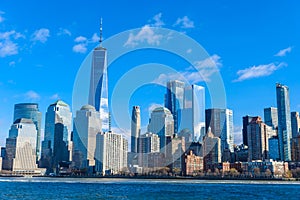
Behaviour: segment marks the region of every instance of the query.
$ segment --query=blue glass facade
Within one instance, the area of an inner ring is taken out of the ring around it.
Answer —
[[[184,91],[185,83],[180,81],[174,80],[175,81],[171,81],[167,82],[167,92],[165,96],[165,107],[169,109],[171,112],[173,116],[174,120],[174,132],[177,133],[179,132],[180,127],[181,115],[183,107]]]
[[[198,141],[202,142],[203,138],[205,134],[205,88],[197,85],[192,85],[190,86],[185,87],[184,94],[184,107],[182,112],[182,116],[179,130],[187,129],[188,130],[192,133],[192,140],[194,141]]]
[[[290,105],[289,92],[289,88],[286,86],[279,83],[277,83],[276,86],[277,105],[278,113],[278,131],[279,145],[279,149],[280,159],[284,161],[291,161],[291,139],[292,135],[291,130],[291,120]]]
[[[205,110],[205,118],[206,118],[205,122],[206,132],[210,129],[213,134],[221,139],[221,152],[222,152],[226,149],[230,150],[230,152],[234,152],[233,145],[233,140],[234,142],[233,133],[233,114],[232,110],[226,109],[209,109]]]
[[[71,150],[72,145],[71,140],[71,132],[72,114],[68,105],[60,100],[52,104],[48,107],[46,115],[44,140],[42,143],[42,147],[41,162],[40,167],[47,168],[51,168],[56,167],[59,162],[64,161],[69,161],[72,159],[71,154]]]
[[[39,159],[40,155],[40,148],[41,140],[40,142],[41,132],[41,126],[42,114],[39,110],[39,107],[37,103],[22,103],[18,104],[15,104],[14,109],[14,115],[13,120],[14,122],[18,119],[24,118],[29,119],[31,119],[35,125],[37,131],[36,140],[36,156],[37,160]]]
[[[100,115],[102,123],[102,131],[107,132],[109,129],[109,118],[108,95],[108,90],[107,67],[107,50],[102,47],[98,47],[93,50],[93,52],[91,70],[90,84],[89,97],[88,104],[94,106],[96,110],[100,112]]]

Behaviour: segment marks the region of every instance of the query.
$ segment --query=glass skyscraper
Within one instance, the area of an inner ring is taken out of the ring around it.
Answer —
[[[159,108],[154,109],[151,114],[151,118],[148,127],[148,132],[150,132],[154,133],[158,135],[160,139],[160,143],[161,153],[165,153],[166,151],[166,147],[165,149],[166,143],[166,137],[169,136],[173,136],[174,132],[174,122],[172,113],[166,108],[162,107],[157,107]]]
[[[175,81],[171,81],[167,82],[167,92],[165,96],[165,107],[169,109],[169,112],[170,110],[172,114],[174,119],[174,132],[177,133],[180,131],[181,113],[182,113],[184,96],[184,90],[185,86],[184,82],[179,81],[177,80],[173,80]]]
[[[95,167],[95,159],[96,139],[96,135],[101,132],[101,125],[100,112],[96,111],[94,107],[90,105],[85,105],[80,110],[76,112],[76,117],[74,118],[73,139],[73,155],[72,159],[75,164],[75,168],[80,169],[89,169],[89,172],[93,172],[93,167]]]
[[[140,115],[140,107],[138,106],[133,106],[132,112],[131,123],[131,152],[136,153],[138,152],[138,139],[140,135],[141,122]]]
[[[243,140],[243,144],[248,146],[248,138],[247,127],[251,121],[252,121],[253,117],[247,115],[243,117],[243,126],[242,130]]]
[[[202,142],[203,138],[205,134],[205,88],[197,85],[191,85],[186,87],[185,86],[184,95],[184,107],[182,111],[182,115],[180,127],[180,130],[187,129],[192,132],[192,137],[193,141],[198,141]]]
[[[233,145],[234,140],[233,135],[233,114],[232,110],[228,109],[217,109],[213,108],[215,109],[209,109],[205,110],[205,114],[206,120],[205,119],[206,125],[206,133],[210,128],[215,137],[219,137],[221,140],[221,152],[223,153],[225,149],[227,149],[231,152],[234,152]]]
[[[6,141],[6,151],[5,156],[3,162],[3,169],[14,171],[18,173],[33,171],[37,169],[36,160],[36,138],[37,132],[36,127],[32,120],[24,118],[20,118],[15,121],[11,128],[9,132],[9,136]]]
[[[69,105],[62,101],[59,100],[49,106],[47,110],[45,124],[45,133],[44,140],[42,143],[41,167],[46,168],[54,168],[62,161],[72,161],[72,144],[71,140],[72,116]]]
[[[37,131],[36,140],[36,157],[38,161],[40,154],[40,148],[41,140],[40,142],[41,130],[41,126],[42,114],[39,110],[39,107],[37,103],[21,103],[19,104],[15,104],[14,109],[14,115],[13,120],[14,122],[18,119],[24,118],[32,120],[35,126]]]
[[[291,122],[290,104],[289,95],[289,88],[286,86],[279,83],[277,83],[276,86],[277,105],[278,113],[278,131],[279,145],[279,149],[280,159],[284,161],[291,161],[291,137],[292,139]]]
[[[101,36],[100,39],[100,46],[95,48],[93,51],[92,56],[91,74],[90,79],[89,97],[88,104],[94,106],[96,110],[100,112],[100,115],[102,123],[102,129],[105,133],[106,132],[110,129],[108,99],[108,89],[107,66],[107,52],[106,48],[103,48],[101,44],[102,40]],[[101,22],[100,34],[102,37],[102,24]]]
[[[300,119],[299,112],[291,112],[291,125],[292,133],[292,137],[295,138],[299,135],[300,125]]]
[[[267,108],[265,108],[264,111],[264,121],[267,125],[272,127],[274,129],[278,128],[278,115],[277,108],[271,107]]]

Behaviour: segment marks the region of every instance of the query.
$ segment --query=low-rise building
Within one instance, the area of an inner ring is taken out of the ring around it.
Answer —
[[[204,169],[203,161],[203,157],[197,156],[194,153],[193,155],[193,151],[190,151],[188,155],[185,156],[185,162],[184,171],[184,175],[191,176],[198,173]]]

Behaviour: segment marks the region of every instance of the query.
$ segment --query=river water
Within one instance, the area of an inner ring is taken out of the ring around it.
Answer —
[[[242,181],[228,180],[224,181],[212,180],[165,180],[132,179],[94,178],[6,178],[1,177],[0,180],[0,199],[67,199],[156,199],[225,199],[229,200],[238,199],[300,199],[300,182],[280,181]]]

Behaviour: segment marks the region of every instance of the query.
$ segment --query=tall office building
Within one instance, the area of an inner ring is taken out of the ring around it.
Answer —
[[[100,115],[102,123],[102,131],[105,132],[109,131],[110,127],[109,111],[108,102],[108,90],[107,67],[107,49],[103,47],[102,46],[102,20],[101,18],[100,35],[100,45],[93,50],[92,55],[92,62],[91,71],[90,84],[89,97],[88,104],[94,106],[96,110],[100,112]]]
[[[150,132],[154,133],[158,135],[160,139],[160,143],[161,153],[166,153],[166,148],[165,150],[166,142],[166,137],[169,136],[173,136],[174,132],[174,122],[172,113],[166,108],[162,107],[158,107],[152,111],[150,121],[148,127],[148,132]]]
[[[273,128],[268,126],[262,121],[261,117],[257,116],[258,117],[253,117],[251,121],[247,127],[247,131],[248,137],[247,135],[248,143],[248,161],[250,162],[253,160],[264,160],[269,159],[269,146],[268,139],[269,131]]]
[[[230,152],[234,152],[233,143],[234,138],[233,137],[233,114],[232,110],[226,109],[217,109],[213,108],[215,109],[208,109],[205,111],[206,123],[206,130],[208,131],[209,126],[211,128],[211,132],[213,133],[215,137],[219,137],[221,140],[221,149],[222,153],[229,149]],[[228,160],[224,160],[222,161],[226,161]]]
[[[173,80],[175,81],[171,81],[167,82],[167,92],[165,96],[165,107],[169,109],[173,116],[174,120],[174,132],[177,133],[180,131],[181,116],[182,108],[183,110],[184,96],[184,90],[185,86],[184,82],[179,81],[177,80]]]
[[[72,161],[72,153],[71,130],[72,114],[70,111],[70,107],[64,101],[59,100],[49,106],[47,110],[45,124],[45,131],[44,140],[42,143],[42,151],[40,165],[41,167],[46,168],[51,171],[56,168],[59,162],[66,161]]]
[[[96,165],[96,172],[99,174],[106,175],[113,174],[117,174],[124,170],[127,166],[128,141],[121,135],[110,132],[108,132],[102,133],[104,132],[97,134],[96,139],[96,149],[95,153]]]
[[[101,125],[100,112],[96,111],[94,107],[90,105],[85,105],[80,110],[76,112],[76,117],[74,118],[73,135],[73,161],[75,168],[80,169],[89,169],[89,172],[93,172],[93,168],[95,167],[95,159],[96,139],[96,135],[101,132]]]
[[[278,132],[280,155],[280,159],[284,161],[291,161],[291,140],[292,136],[291,123],[290,102],[289,97],[289,88],[286,86],[279,83],[277,83],[276,86],[277,105],[278,113]]]
[[[264,111],[264,121],[267,125],[272,127],[274,130],[278,128],[278,115],[277,108],[271,107],[267,108],[265,108]]]
[[[136,153],[138,152],[138,139],[140,135],[141,127],[140,109],[140,107],[138,106],[133,106],[131,120],[131,152]]]
[[[37,133],[36,126],[31,119],[21,118],[17,119],[11,127],[9,132],[9,136],[6,141],[6,149],[5,156],[3,160],[3,169],[13,171],[16,173],[33,173],[37,169],[36,158],[36,139]]]
[[[31,119],[35,125],[37,131],[36,140],[36,154],[37,162],[40,156],[40,148],[41,140],[40,142],[41,132],[41,126],[42,114],[39,110],[38,104],[36,103],[21,103],[19,104],[15,104],[14,109],[14,118],[13,120],[14,122],[18,119],[24,118],[29,119]]]
[[[202,142],[203,138],[205,134],[205,88],[197,85],[191,85],[186,87],[185,86],[184,95],[184,107],[182,111],[182,115],[180,127],[180,130],[190,130],[190,131],[192,135],[192,140],[194,141],[198,141]]]
[[[247,127],[251,121],[252,121],[253,117],[247,115],[243,117],[243,126],[242,130],[243,140],[243,144],[248,146],[248,140],[247,135],[248,137],[247,131]]]
[[[292,134],[292,138],[296,138],[299,134],[300,128],[300,117],[298,112],[291,112],[291,126]]]
[[[204,167],[205,170],[211,169],[212,164],[213,165],[221,162],[221,139],[213,134],[210,127],[209,126],[207,134],[205,135],[203,143],[203,147]]]

